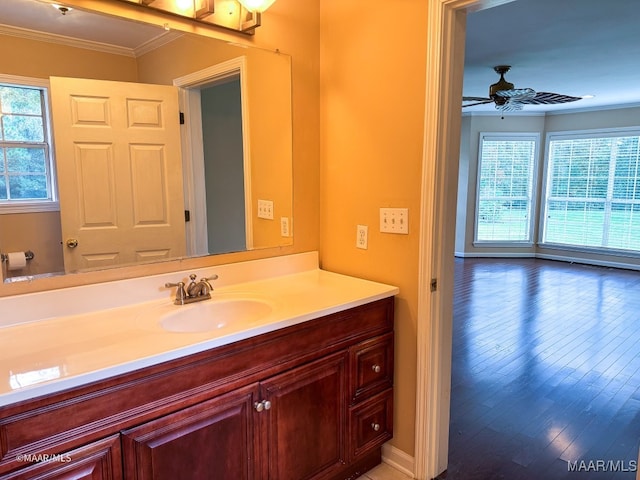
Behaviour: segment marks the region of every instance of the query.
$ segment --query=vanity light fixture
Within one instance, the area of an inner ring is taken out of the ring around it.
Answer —
[[[257,27],[261,25],[261,13],[273,4],[275,0],[120,0],[183,17],[190,18],[196,21],[252,35]]]

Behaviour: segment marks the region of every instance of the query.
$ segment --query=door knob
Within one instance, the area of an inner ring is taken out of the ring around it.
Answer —
[[[79,240],[71,238],[73,239],[68,239],[66,242],[66,246],[69,248],[76,248],[78,245],[78,241]]]

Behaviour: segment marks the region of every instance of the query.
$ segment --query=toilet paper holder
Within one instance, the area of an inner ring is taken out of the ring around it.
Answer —
[[[35,256],[35,255],[32,251],[28,250],[24,252],[26,260],[28,261],[32,260]],[[3,263],[8,261],[8,254],[2,253],[0,253],[0,259]]]

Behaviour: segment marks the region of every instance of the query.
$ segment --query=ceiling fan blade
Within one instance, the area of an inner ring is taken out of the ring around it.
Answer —
[[[494,94],[503,98],[507,98],[512,99],[517,98],[518,100],[523,99],[527,99],[536,97],[536,92],[530,88],[525,88],[521,89],[500,90]]]
[[[492,101],[492,99],[487,97],[479,97],[467,96],[463,96],[463,101],[474,101],[478,102],[483,101]]]
[[[582,99],[582,97],[578,97],[547,92],[538,92],[535,97],[522,100],[518,100],[528,104],[556,104],[573,102]]]
[[[479,105],[493,103],[493,100],[491,99],[484,99],[483,101],[475,102],[476,103],[464,104],[462,106],[463,108],[468,107]]]

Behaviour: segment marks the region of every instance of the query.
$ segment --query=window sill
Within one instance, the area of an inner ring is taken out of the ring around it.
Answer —
[[[5,214],[39,213],[42,212],[51,212],[60,210],[59,202],[26,202],[24,203],[18,203],[4,204],[0,205],[0,215]]]

